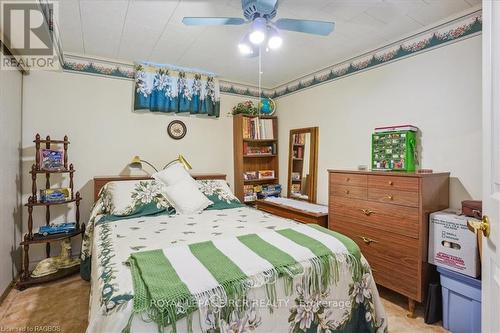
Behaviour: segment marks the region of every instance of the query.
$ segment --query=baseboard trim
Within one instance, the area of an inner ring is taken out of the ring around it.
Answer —
[[[2,305],[4,301],[15,286],[16,282],[18,278],[18,276],[16,276],[7,286],[0,296],[0,306]]]

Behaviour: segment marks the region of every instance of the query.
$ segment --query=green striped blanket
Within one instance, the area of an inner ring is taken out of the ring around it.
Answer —
[[[340,234],[316,225],[298,225],[291,228],[197,243],[185,246],[178,246],[157,250],[138,252],[131,255],[129,260],[134,286],[134,311],[124,331],[129,331],[134,314],[145,315],[158,324],[160,330],[170,325],[175,333],[177,320],[193,312],[201,306],[215,306],[221,308],[231,305],[231,300],[244,298],[249,289],[265,286],[268,299],[273,305],[276,295],[276,282],[279,277],[284,279],[285,294],[290,295],[293,289],[293,278],[299,276],[306,279],[311,293],[324,290],[338,281],[341,267],[348,267],[356,281],[361,273],[360,252],[356,244],[350,239]]]

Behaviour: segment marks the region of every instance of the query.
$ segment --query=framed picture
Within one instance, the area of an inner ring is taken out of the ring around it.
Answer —
[[[64,169],[64,151],[60,150],[46,149],[44,148],[40,150],[40,160],[39,169],[43,170],[52,171],[58,171]]]

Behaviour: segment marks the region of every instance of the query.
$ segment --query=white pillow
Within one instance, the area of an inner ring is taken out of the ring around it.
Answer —
[[[193,181],[190,179],[183,179],[170,186],[165,186],[164,192],[170,202],[179,214],[189,215],[201,212],[209,206],[213,204],[198,188],[197,183]]]
[[[186,170],[180,163],[175,163],[165,169],[155,173],[152,176],[154,179],[161,182],[167,186],[173,185],[183,180],[187,179],[193,182],[195,182],[191,176]]]

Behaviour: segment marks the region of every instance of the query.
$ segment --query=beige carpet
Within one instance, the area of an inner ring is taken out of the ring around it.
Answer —
[[[90,284],[75,276],[40,286],[27,289],[24,291],[12,290],[0,306],[0,331],[5,332],[27,332],[34,331],[76,333],[84,332],[87,325],[89,294]],[[382,288],[380,291],[388,317],[390,332],[448,332],[439,325],[426,325],[423,321],[423,312],[422,307],[417,307],[417,318],[413,319],[406,318],[406,298]]]

